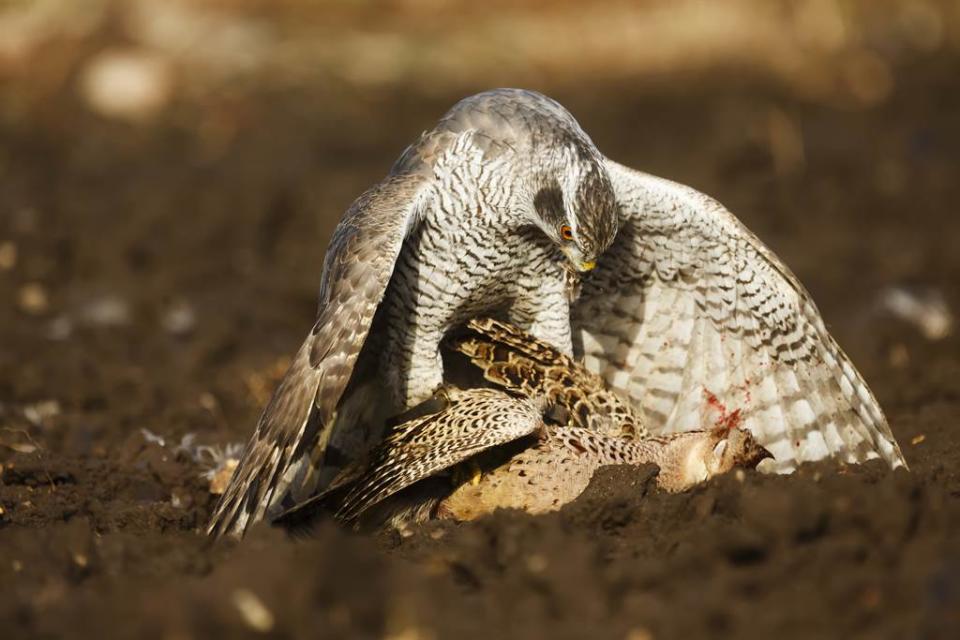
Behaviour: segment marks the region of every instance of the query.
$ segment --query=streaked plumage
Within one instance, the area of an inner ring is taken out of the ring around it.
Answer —
[[[381,440],[385,420],[427,398],[445,379],[438,346],[448,331],[475,316],[500,317],[569,354],[576,354],[627,401],[653,434],[680,432],[723,421],[738,421],[776,456],[776,468],[786,472],[799,462],[833,456],[851,462],[880,456],[896,467],[905,463],[884,416],[866,384],[827,331],[811,299],[788,269],[724,207],[693,189],[631,170],[603,157],[569,113],[553,100],[532,92],[499,89],[465,99],[402,155],[387,178],[353,203],[333,236],[325,259],[317,323],[264,412],[232,482],[213,515],[209,531],[242,533],[250,523],[323,489],[343,466]],[[583,279],[579,299],[569,266],[587,270],[596,260],[598,267]]]
[[[280,517],[287,524],[302,522],[311,511],[326,507],[342,520],[352,522],[391,497],[398,497],[366,520],[379,525],[384,519],[396,526],[433,517],[469,520],[499,508],[518,508],[535,514],[555,510],[579,496],[596,470],[602,465],[655,463],[660,467],[659,484],[667,490],[679,491],[736,466],[752,467],[769,455],[743,429],[723,424],[685,433],[651,436],[638,424],[630,409],[605,388],[603,380],[551,346],[504,323],[481,319],[468,324],[469,333],[454,340],[453,347],[468,356],[499,389],[443,389],[444,407],[398,425],[373,452],[368,462],[348,471],[334,485],[336,489]],[[447,482],[435,483],[430,491],[400,492],[437,475]],[[476,473],[466,481],[463,473],[443,473],[467,461]]]
[[[568,277],[564,258],[578,267],[592,264],[614,239],[618,222],[617,209],[602,156],[566,109],[543,95],[505,88],[464,99],[403,153],[385,180],[355,201],[336,229],[324,260],[318,320],[262,415],[231,482],[215,510],[208,531],[242,533],[253,522],[324,487],[344,463],[380,439],[385,419],[427,399],[444,380],[439,345],[448,330],[477,315],[498,315],[572,353]],[[562,240],[562,227],[568,227],[574,240]]]
[[[800,462],[832,457],[853,463],[880,456],[894,467],[906,464],[884,415],[870,389],[828,331],[812,299],[790,270],[726,209],[712,199],[688,187],[629,169],[609,160],[606,164],[621,210],[621,228],[614,243],[587,279],[572,314],[576,342],[588,365],[635,405],[651,433],[670,433],[694,429],[725,416],[733,416],[774,455],[778,471],[790,471]]]

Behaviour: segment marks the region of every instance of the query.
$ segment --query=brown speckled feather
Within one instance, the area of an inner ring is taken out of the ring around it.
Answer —
[[[336,514],[339,519],[351,520],[372,506],[418,481],[449,468],[490,448],[508,443],[543,429],[543,403],[533,399],[516,398],[494,389],[474,389],[470,390],[448,390],[447,395],[448,404],[442,411],[400,424],[372,454],[367,472],[349,491]]]
[[[573,424],[616,435],[637,438],[646,437],[646,431],[638,415],[630,404],[619,397],[601,377],[548,344],[506,323],[491,319],[474,319],[467,324],[465,331],[451,340],[451,346],[469,357],[474,365],[480,368],[487,380],[507,390],[531,397],[543,397],[567,411]]]
[[[769,455],[747,433],[731,425],[660,436],[645,436],[629,423],[633,415],[605,387],[605,382],[554,348],[509,325],[491,320],[470,321],[467,333],[452,342],[486,373],[491,382],[523,397],[516,397],[497,389],[444,390],[445,406],[399,425],[372,453],[367,462],[345,476],[346,496],[340,500],[335,492],[324,493],[281,515],[284,526],[310,520],[310,511],[333,508],[336,518],[352,523],[382,502],[421,481],[469,460],[474,473],[469,483],[452,476],[444,489],[406,495],[374,516],[400,526],[434,516],[466,521],[500,508],[519,508],[536,514],[558,508],[581,494],[596,469],[603,465],[653,463],[660,467],[659,485],[676,492],[736,466],[753,467]],[[567,420],[558,423],[544,419],[544,410],[557,403],[566,409]],[[537,438],[521,442],[521,437],[534,434]],[[503,446],[514,442],[512,450]]]

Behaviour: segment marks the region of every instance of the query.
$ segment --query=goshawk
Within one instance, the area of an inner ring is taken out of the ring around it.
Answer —
[[[357,451],[367,451],[382,438],[386,419],[429,398],[445,379],[439,345],[449,330],[477,316],[492,316],[510,322],[567,354],[579,356],[633,406],[653,434],[694,430],[722,419],[735,420],[774,456],[776,470],[787,471],[799,462],[833,456],[852,463],[880,456],[896,467],[905,461],[871,390],[827,331],[812,300],[791,272],[724,207],[691,188],[633,170],[605,158],[562,105],[536,92],[501,88],[464,99],[401,155],[385,179],[353,202],[334,233],[324,261],[317,321],[264,411],[210,523],[210,533],[243,532],[253,522],[321,490]],[[572,272],[587,272],[575,298]]]

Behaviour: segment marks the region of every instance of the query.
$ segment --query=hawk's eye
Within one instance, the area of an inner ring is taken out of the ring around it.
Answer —
[[[562,238],[566,241],[573,241],[574,238],[572,228],[567,225],[562,225],[560,228],[560,234]]]

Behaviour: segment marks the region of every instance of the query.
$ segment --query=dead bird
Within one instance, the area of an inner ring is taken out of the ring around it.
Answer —
[[[442,388],[435,397],[433,410],[398,424],[364,461],[346,468],[325,492],[281,514],[276,523],[298,528],[325,509],[339,520],[360,526],[388,524],[401,529],[410,523],[432,518],[470,520],[500,508],[516,508],[535,514],[555,510],[579,496],[596,470],[603,465],[653,463],[659,467],[658,484],[667,491],[681,491],[737,466],[751,468],[771,455],[736,424],[719,424],[707,429],[650,436],[629,404],[620,399],[601,378],[555,348],[507,324],[491,320],[472,320],[467,326],[467,331],[451,341],[450,347],[467,356],[494,388]]]

